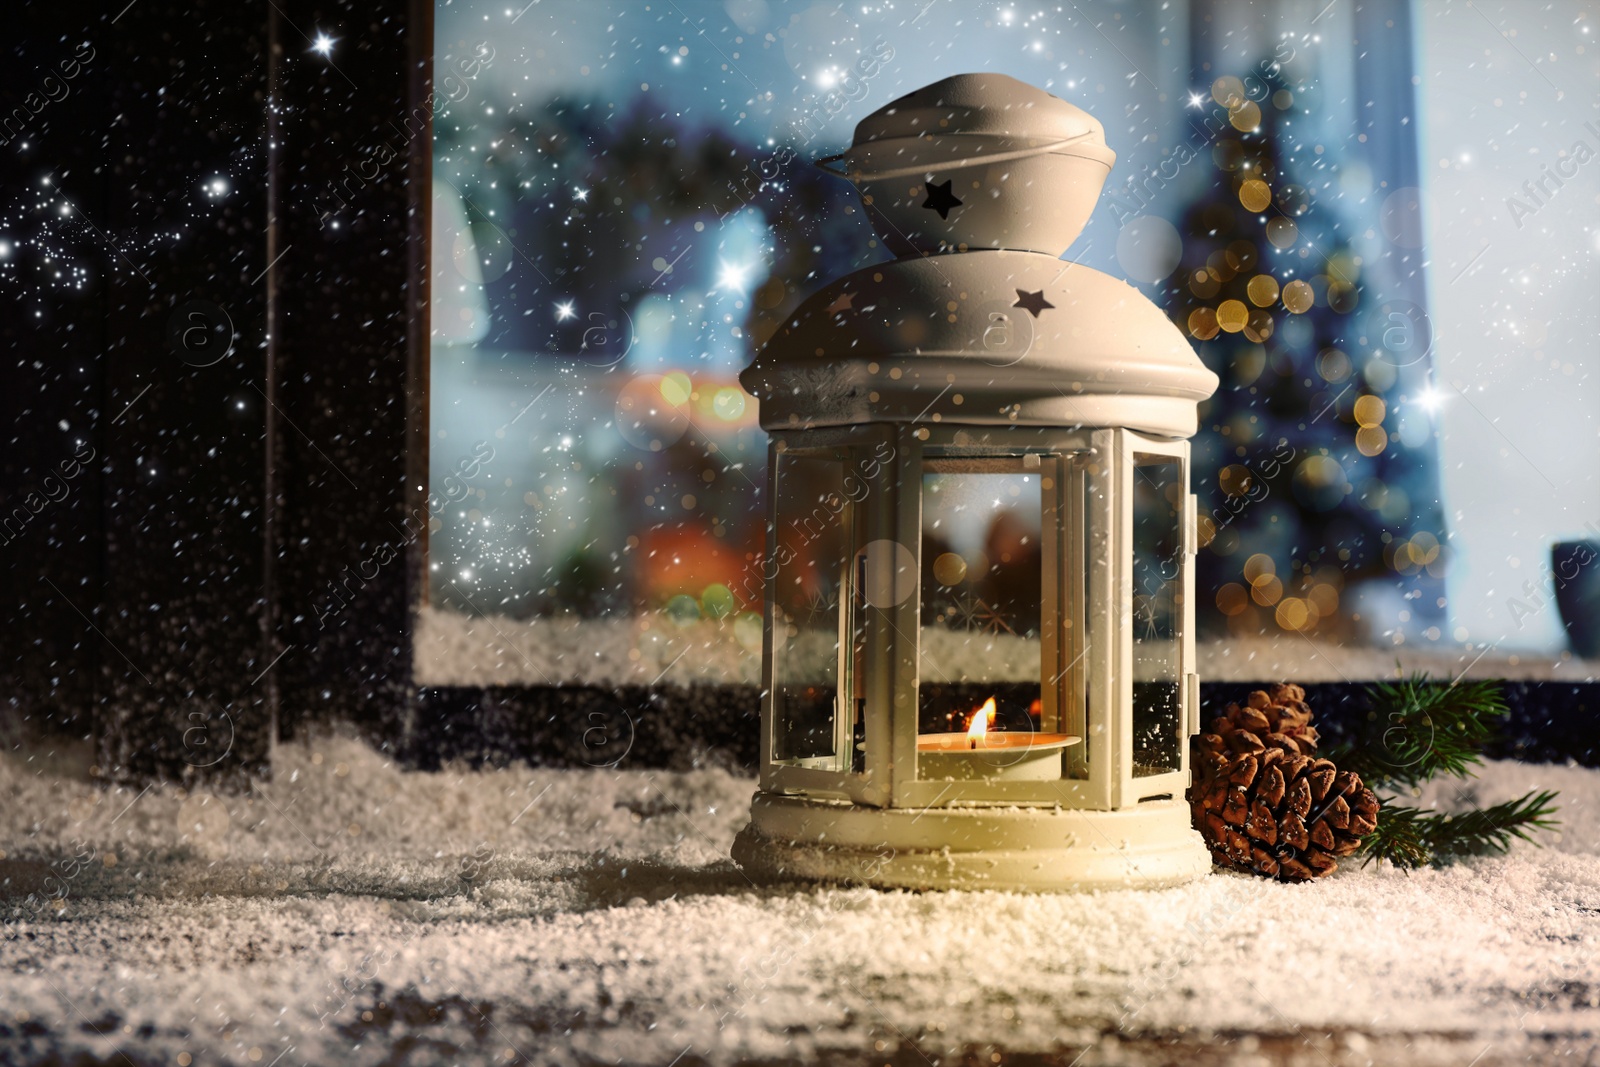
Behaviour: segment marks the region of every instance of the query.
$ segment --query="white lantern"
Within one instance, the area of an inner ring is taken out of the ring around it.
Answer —
[[[894,102],[860,123],[845,167],[881,237],[906,257],[843,277],[806,300],[742,375],[771,437],[760,789],[733,852],[741,866],[767,874],[928,888],[1056,889],[1169,884],[1204,874],[1210,861],[1184,800],[1199,703],[1193,644],[1194,503],[1187,468],[1197,406],[1218,384],[1160,309],[1126,283],[1059,258],[1083,225],[1114,159],[1097,120],[1072,105],[1001,74],[951,77]]]

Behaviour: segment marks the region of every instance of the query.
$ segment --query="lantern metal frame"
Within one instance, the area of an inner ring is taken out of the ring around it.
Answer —
[[[1192,617],[1195,498],[1189,491],[1189,443],[1116,428],[960,425],[945,420],[925,426],[907,422],[773,431],[768,468],[781,481],[786,457],[824,458],[859,473],[879,460],[837,516],[845,540],[840,566],[834,756],[808,760],[775,759],[783,652],[776,615],[778,568],[768,574],[760,785],[750,826],[741,835],[734,854],[744,866],[772,873],[913,886],[981,886],[1045,889],[1177,882],[1204,872],[1210,860],[1187,821],[1188,739],[1198,722]],[[923,474],[952,467],[993,469],[996,462],[1041,475],[1042,560],[1040,677],[1043,729],[1076,734],[1085,741],[1063,751],[1063,777],[1046,781],[987,781],[920,778],[916,753],[920,685]],[[1178,766],[1159,774],[1134,775],[1134,693],[1133,482],[1139,455],[1172,459],[1179,463],[1180,610],[1176,610],[1179,710],[1172,740]],[[861,606],[859,558],[868,545],[904,545],[915,580],[903,600],[885,607]],[[858,624],[864,629],[863,764],[861,771],[844,770],[853,743],[857,663],[850,652]],[[770,501],[768,559],[777,558],[783,494],[776,480]]]

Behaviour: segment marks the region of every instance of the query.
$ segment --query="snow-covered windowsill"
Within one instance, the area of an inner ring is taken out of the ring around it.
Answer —
[[[425,686],[760,684],[760,619],[751,617],[683,622],[664,614],[606,619],[551,618],[521,621],[495,616],[478,617],[424,607],[417,615],[415,681]],[[1380,647],[1344,646],[1295,634],[1198,644],[1199,674],[1207,682],[1365,682],[1421,670],[1435,677],[1584,682],[1600,681],[1600,663],[1560,654],[1527,653],[1447,643]],[[980,635],[939,648],[932,658],[954,673],[967,660],[992,675],[997,668],[1024,671],[1038,649],[1008,635]]]

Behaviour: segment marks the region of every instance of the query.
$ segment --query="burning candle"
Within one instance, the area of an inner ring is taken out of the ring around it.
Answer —
[[[988,725],[993,719],[997,711],[995,699],[991,696],[985,702],[973,715],[967,733],[970,749],[975,749],[983,747],[988,735]]]
[[[966,732],[918,734],[919,776],[926,779],[1042,780],[1058,779],[1061,775],[1060,750],[1081,740],[1078,736],[1054,733],[990,731],[989,726],[996,713],[996,701],[991,696],[973,714]]]

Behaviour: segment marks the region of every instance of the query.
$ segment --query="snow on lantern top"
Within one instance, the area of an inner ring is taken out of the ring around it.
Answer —
[[[1082,109],[1004,74],[979,73],[952,76],[905,95],[865,118],[856,128],[852,149],[818,163],[844,162],[842,176],[856,184],[872,223],[887,248],[898,256],[989,249],[1027,250],[1060,257],[1080,233],[1093,208],[1116,156],[1106,145],[1102,124]]]

